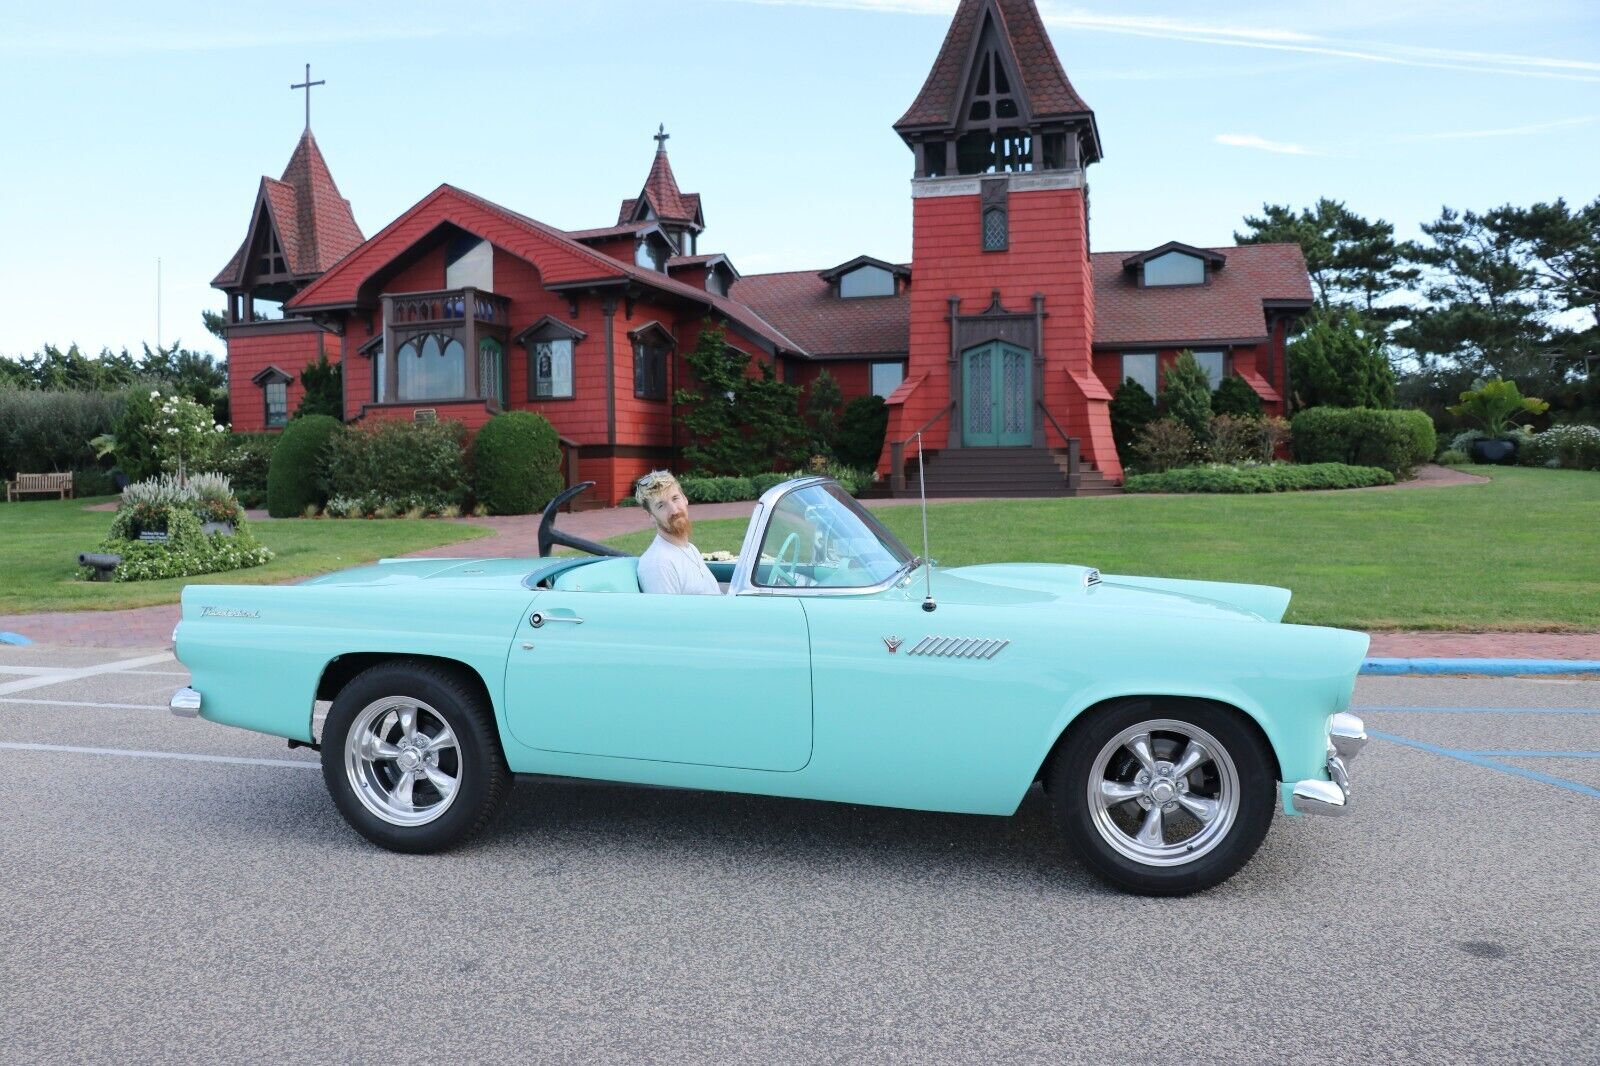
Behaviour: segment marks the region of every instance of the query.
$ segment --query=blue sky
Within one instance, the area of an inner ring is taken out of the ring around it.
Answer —
[[[162,340],[221,352],[198,322],[201,309],[222,307],[209,282],[241,241],[261,174],[280,174],[303,127],[302,95],[287,88],[312,63],[312,126],[341,188],[369,236],[444,181],[564,228],[605,225],[645,178],[660,121],[683,189],[703,193],[708,227],[701,249],[726,252],[743,272],[827,267],[862,253],[899,261],[910,257],[910,155],[890,128],[918,91],[946,30],[955,0],[682,0],[440,4],[393,0],[383,4],[279,3],[271,7],[194,3],[18,5],[0,42],[4,160],[0,175],[0,354],[21,355],[48,343],[122,347],[156,340],[157,258],[161,258]],[[1106,158],[1089,171],[1095,249],[1142,249],[1169,240],[1221,245],[1265,201],[1305,205],[1326,194],[1411,236],[1444,205],[1478,208],[1600,193],[1600,6],[1589,0],[1294,3],[1039,3],[1073,85],[1096,111]]]

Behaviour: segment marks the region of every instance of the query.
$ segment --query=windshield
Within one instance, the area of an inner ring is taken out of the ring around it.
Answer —
[[[913,562],[914,557],[894,535],[834,483],[821,483],[790,491],[779,500],[766,527],[752,579],[756,586],[781,588],[798,587],[864,588],[885,583]]]

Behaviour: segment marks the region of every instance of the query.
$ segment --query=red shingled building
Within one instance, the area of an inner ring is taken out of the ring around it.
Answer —
[[[474,430],[500,409],[529,409],[547,416],[562,436],[574,476],[598,481],[597,499],[615,502],[647,468],[676,465],[679,445],[672,394],[688,373],[684,358],[708,317],[725,325],[730,342],[805,387],[826,367],[849,397],[875,392],[886,397],[891,419],[879,467],[893,486],[915,465],[913,435],[921,430],[930,492],[1052,494],[1091,491],[1122,478],[1107,415],[1111,393],[1128,376],[1155,393],[1159,375],[1181,349],[1192,349],[1214,380],[1237,374],[1278,414],[1286,391],[1285,333],[1313,300],[1304,261],[1293,244],[1202,249],[1175,242],[1141,252],[1090,252],[1086,171],[1102,154],[1094,114],[1072,89],[1031,0],[962,0],[927,82],[895,129],[914,153],[912,262],[900,265],[864,255],[829,269],[743,276],[726,256],[701,251],[705,220],[699,196],[679,190],[661,134],[645,184],[607,227],[567,232],[444,184],[368,240],[363,238],[308,129],[281,180],[263,179],[245,241],[213,284],[228,294],[229,375],[236,430],[280,426],[297,403],[297,374],[320,353],[344,365],[345,419],[458,419]],[[257,317],[276,302],[282,317]]]

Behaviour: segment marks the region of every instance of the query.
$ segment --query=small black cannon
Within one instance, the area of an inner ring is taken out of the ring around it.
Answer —
[[[112,571],[122,562],[122,556],[115,554],[91,553],[79,553],[77,557],[79,566],[93,568],[95,571],[90,580],[99,581],[110,581],[112,577]]]

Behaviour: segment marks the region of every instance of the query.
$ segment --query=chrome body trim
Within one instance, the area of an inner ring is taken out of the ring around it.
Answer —
[[[1291,794],[1292,807],[1298,813],[1341,817],[1349,812],[1352,791],[1348,774],[1348,765],[1365,745],[1368,738],[1361,718],[1347,712],[1339,712],[1330,717],[1326,767],[1327,780],[1311,779],[1295,782]]]
[[[1365,730],[1363,720],[1356,716],[1347,712],[1339,712],[1332,716],[1329,729],[1330,743],[1335,752],[1346,766],[1352,763],[1369,739]]]
[[[198,718],[202,703],[202,694],[189,686],[177,690],[169,700],[169,709],[175,716],[190,718]]]
[[[909,656],[941,657],[991,660],[1012,642],[1007,639],[967,638],[929,635],[925,637],[908,652]]]

